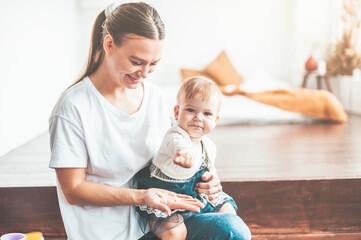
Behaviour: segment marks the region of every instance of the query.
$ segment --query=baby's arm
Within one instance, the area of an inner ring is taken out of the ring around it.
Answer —
[[[174,163],[179,165],[185,168],[190,168],[192,167],[194,162],[192,157],[190,153],[185,149],[184,148],[179,150],[178,151],[176,157],[174,159]]]
[[[179,180],[187,179],[194,175],[198,168],[201,164],[201,159],[196,157],[194,151],[192,143],[190,140],[187,140],[187,136],[176,131],[176,128],[171,128],[166,135],[161,145],[159,150],[153,159],[152,163],[158,168],[165,174],[169,177]]]
[[[169,150],[172,156],[175,156],[173,160],[174,163],[182,167],[186,168],[190,168],[193,166],[194,162],[190,146],[190,144],[181,133],[173,133],[173,134],[169,134],[168,139],[167,147]]]

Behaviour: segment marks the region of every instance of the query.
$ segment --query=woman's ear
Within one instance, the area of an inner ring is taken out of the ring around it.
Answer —
[[[110,55],[110,50],[113,46],[114,44],[113,39],[111,35],[107,34],[104,39],[103,43],[103,47],[105,51],[106,54],[109,55]]]
[[[179,107],[177,104],[174,108],[174,116],[176,121],[178,121],[179,111]]]

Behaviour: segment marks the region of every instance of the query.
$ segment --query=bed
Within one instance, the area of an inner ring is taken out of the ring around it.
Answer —
[[[308,89],[291,86],[289,83],[275,78],[264,70],[253,71],[250,75],[241,75],[228,58],[227,53],[223,50],[219,55],[202,70],[180,68],[181,78],[183,82],[191,77],[200,76],[210,79],[218,85],[223,94],[223,105],[220,111],[220,119],[219,124],[243,124],[278,123],[308,123],[323,120],[343,123],[347,121],[348,117],[343,108],[339,100],[329,91]],[[163,87],[166,94],[168,103],[174,106],[177,86],[171,87]]]
[[[222,95],[222,105],[219,113],[220,117],[218,125],[249,124],[280,124],[303,123],[315,123],[324,121],[298,113],[287,111],[265,104],[253,100],[241,95],[233,96],[228,96]],[[281,89],[291,89],[292,87],[289,83],[274,78],[268,74],[262,73],[256,73],[244,79],[244,80],[240,86],[242,90],[249,92],[258,92]],[[176,104],[176,97],[180,84],[161,86],[166,98],[170,111],[173,112],[173,109]],[[170,117],[174,120],[173,116]]]

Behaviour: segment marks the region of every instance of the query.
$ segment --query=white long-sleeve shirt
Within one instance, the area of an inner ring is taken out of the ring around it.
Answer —
[[[169,129],[165,135],[162,143],[158,152],[153,159],[153,164],[165,174],[170,177],[176,179],[186,179],[190,178],[200,169],[202,162],[201,155],[197,154],[197,150],[190,138],[187,132],[177,125],[175,125]],[[216,154],[216,149],[215,145],[212,140],[211,140],[204,135],[201,140],[206,154],[208,158],[208,168],[211,172],[216,173],[214,165]],[[180,149],[184,149],[190,154],[193,159],[193,166],[190,168],[185,168],[181,166],[174,163],[174,160],[177,154]]]

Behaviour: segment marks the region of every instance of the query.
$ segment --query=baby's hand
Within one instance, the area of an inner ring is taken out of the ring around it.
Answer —
[[[193,160],[189,153],[184,149],[180,149],[177,153],[177,154],[174,160],[174,163],[186,168],[191,168],[193,165]]]

